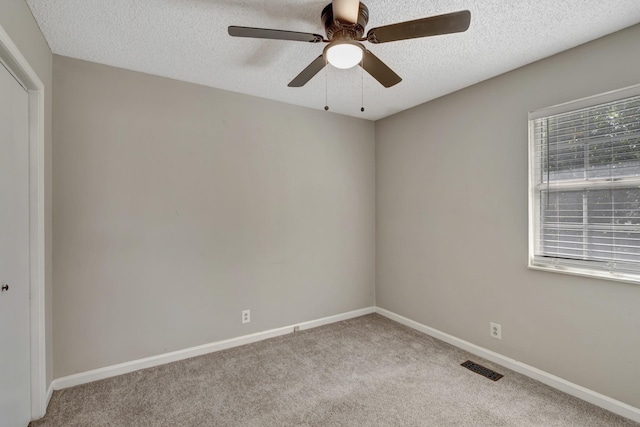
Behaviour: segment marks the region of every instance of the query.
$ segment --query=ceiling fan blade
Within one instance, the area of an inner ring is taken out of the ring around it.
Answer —
[[[333,10],[333,14],[334,18],[345,23],[354,24],[358,22],[358,16],[359,12],[360,4],[359,0],[333,0],[332,3]]]
[[[235,26],[228,26],[228,34],[235,37],[242,37],[266,39],[286,40],[295,41],[299,41],[317,43],[323,41],[323,36],[316,34],[299,32],[280,30]]]
[[[402,78],[400,77],[383,62],[372,53],[366,49],[361,66],[374,78],[386,88],[388,88],[402,81]]]
[[[310,80],[320,71],[326,66],[326,61],[323,55],[321,55],[318,57],[287,85],[290,87],[302,87]]]
[[[457,12],[398,23],[371,29],[367,34],[368,41],[374,43],[383,43],[401,40],[417,38],[461,32],[465,31],[469,28],[471,16],[471,13],[467,10]]]

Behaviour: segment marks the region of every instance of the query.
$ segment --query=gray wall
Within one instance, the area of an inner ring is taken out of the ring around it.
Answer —
[[[58,56],[54,56],[54,263],[54,360],[56,377],[371,306],[375,279],[375,148],[374,123]],[[251,309],[252,323],[241,326],[242,309]]]
[[[47,385],[53,380],[52,344],[52,224],[51,220],[52,182],[51,178],[52,174],[51,123],[52,54],[37,24],[24,0],[0,0],[0,24],[20,50],[45,86],[45,148],[44,152],[45,168],[45,282],[46,328],[46,371]]]
[[[640,83],[640,26],[634,27],[435,100],[376,123],[377,233],[377,305],[437,329],[528,364],[637,407],[640,401],[640,285],[527,270],[527,113],[532,110]],[[502,341],[489,338],[489,321],[502,324]]]

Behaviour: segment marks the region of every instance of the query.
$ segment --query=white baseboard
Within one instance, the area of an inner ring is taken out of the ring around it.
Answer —
[[[96,369],[55,379],[52,383],[48,396],[50,398],[51,389],[59,390],[115,376],[194,357],[256,342],[294,332],[296,326],[301,330],[309,329],[369,314],[375,311],[374,307],[365,308],[323,318],[242,336],[158,355]]]
[[[354,318],[373,313],[375,312],[375,306],[365,308],[340,314],[327,317],[305,322],[299,323],[295,325],[289,326],[292,328],[298,326],[300,331],[314,328],[329,324],[338,322]]]
[[[375,312],[392,320],[433,337],[512,370],[541,382],[554,388],[600,407],[634,421],[640,422],[640,409],[591,390],[521,362],[463,340],[379,307],[375,307]]]

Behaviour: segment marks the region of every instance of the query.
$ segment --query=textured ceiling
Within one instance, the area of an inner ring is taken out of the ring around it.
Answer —
[[[365,0],[370,12],[368,28],[466,9],[471,11],[471,26],[467,32],[377,45],[367,44],[369,49],[404,79],[399,85],[386,89],[358,68],[343,70],[327,67],[302,88],[290,88],[286,85],[322,51],[324,44],[229,37],[227,26],[234,25],[281,29],[324,34],[319,14],[328,0],[26,0],[53,52],[62,55],[148,73],[317,109],[324,108],[326,94],[331,112],[376,120],[521,66],[640,22],[640,0],[425,0],[421,1]],[[363,94],[365,113],[359,112]]]

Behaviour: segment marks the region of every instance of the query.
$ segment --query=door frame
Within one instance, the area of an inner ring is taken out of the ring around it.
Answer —
[[[3,27],[0,24],[0,59],[9,70],[28,92],[29,103],[29,250],[30,334],[31,410],[31,419],[37,419],[44,416],[51,393],[47,388],[46,380],[46,334],[45,311],[45,164],[44,156],[45,146],[44,124],[45,118],[45,86]]]

